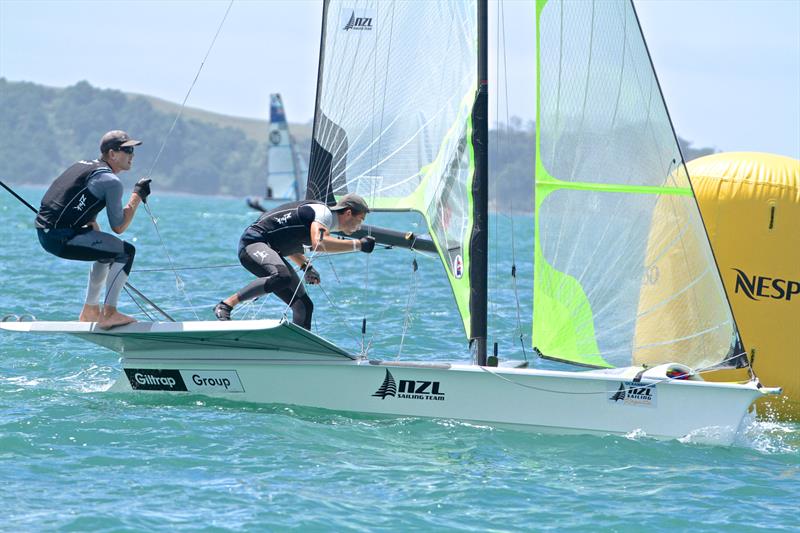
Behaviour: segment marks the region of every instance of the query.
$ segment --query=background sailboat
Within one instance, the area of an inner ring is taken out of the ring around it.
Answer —
[[[267,156],[267,170],[264,200],[279,202],[286,202],[295,201],[302,198],[304,193],[304,185],[307,169],[303,159],[290,132],[282,99],[280,94],[274,92],[270,97],[270,117]],[[267,210],[259,198],[252,197],[247,199],[247,204],[254,209],[262,211]]]

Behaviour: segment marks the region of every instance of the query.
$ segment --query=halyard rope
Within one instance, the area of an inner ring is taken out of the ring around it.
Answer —
[[[151,177],[158,161],[165,148],[167,141],[177,124],[181,116],[190,95],[199,78],[202,69],[214,46],[232,6],[234,0],[230,0],[227,8],[205,55],[187,92],[172,124],[166,135],[164,137],[158,152],[146,176]],[[185,290],[185,285],[178,274],[166,245],[160,233],[156,219],[147,203],[145,203],[145,207],[158,236],[161,245],[164,250],[171,268],[174,273],[176,280],[176,287],[183,295],[189,304],[196,319],[200,320],[188,294]]]

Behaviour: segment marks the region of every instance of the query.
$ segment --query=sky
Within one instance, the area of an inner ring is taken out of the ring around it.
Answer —
[[[224,114],[266,119],[270,92],[281,92],[290,122],[309,122],[313,116],[322,10],[320,0],[235,0],[207,60],[203,60],[229,5],[229,0],[104,0],[0,0],[0,76],[12,81],[30,81],[54,87],[66,87],[84,79],[94,86],[154,96],[179,103],[184,100],[202,63],[203,67],[186,105]],[[636,8],[677,133],[699,147],[712,147],[721,151],[762,151],[800,158],[800,0],[635,0]],[[508,113],[530,121],[534,115],[534,10],[532,1],[505,0],[502,5],[508,69],[501,79],[508,85]],[[498,3],[490,0],[490,89],[499,82],[494,67]],[[499,105],[501,120],[505,120],[505,100]],[[496,103],[490,103],[490,121],[494,121]]]

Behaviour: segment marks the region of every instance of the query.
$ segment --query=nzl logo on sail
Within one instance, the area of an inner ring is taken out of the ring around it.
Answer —
[[[346,31],[353,30],[372,30],[373,28],[372,24],[373,18],[373,14],[370,12],[359,13],[357,17],[354,9],[342,28]],[[344,21],[347,15],[344,15],[342,19]]]
[[[440,386],[440,382],[436,381],[406,380],[399,380],[399,387],[388,368],[383,382],[379,389],[371,395],[385,400],[387,396],[406,399],[427,400],[436,400],[441,401],[445,400],[445,393],[439,391]]]
[[[749,276],[740,269],[733,268],[737,273],[735,288],[735,293],[742,293],[750,299],[757,301],[762,298],[783,299],[790,301],[793,295],[800,294],[800,281],[796,281],[760,276]]]

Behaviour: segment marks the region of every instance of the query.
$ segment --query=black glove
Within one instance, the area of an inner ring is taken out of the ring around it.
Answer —
[[[374,249],[376,241],[374,237],[370,236],[360,238],[361,247],[361,251],[367,253],[371,253]]]
[[[147,199],[151,192],[150,187],[151,178],[142,178],[135,184],[132,191],[141,197],[142,201],[146,203]]]
[[[319,273],[315,270],[313,266],[307,264],[304,268],[305,273],[304,276],[305,281],[310,284],[313,285],[319,284],[321,280]]]

